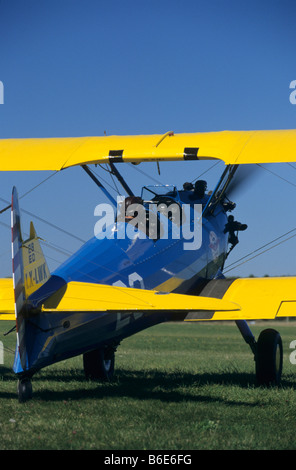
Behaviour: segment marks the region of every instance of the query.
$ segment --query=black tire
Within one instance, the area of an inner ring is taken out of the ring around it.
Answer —
[[[17,387],[18,399],[19,403],[23,403],[31,399],[32,397],[32,384],[30,379],[19,379],[17,382]]]
[[[105,348],[101,348],[96,350],[88,352],[83,355],[83,361],[85,376],[87,380],[91,380],[110,381],[113,377],[114,373],[115,355],[114,351]]]
[[[266,329],[260,333],[257,344],[256,365],[256,377],[258,385],[268,386],[279,385],[281,378],[283,362],[283,348],[280,334],[276,330],[270,329]]]

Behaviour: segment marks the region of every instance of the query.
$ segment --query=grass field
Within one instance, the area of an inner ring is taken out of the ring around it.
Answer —
[[[290,363],[290,342],[296,338],[296,322],[263,323],[252,325],[252,330],[256,337],[263,328],[274,327],[279,330],[282,336],[285,353],[282,385],[278,388],[257,388],[255,384],[253,357],[235,325],[229,323],[163,324],[140,333],[124,341],[116,353],[116,376],[112,383],[102,384],[85,381],[82,366],[82,358],[78,357],[49,367],[36,374],[33,379],[33,400],[19,405],[16,394],[16,380],[12,370],[13,354],[6,349],[14,349],[14,332],[6,337],[1,336],[11,327],[5,322],[0,322],[1,338],[5,348],[4,365],[0,366],[1,375],[0,396],[0,449],[45,449],[164,450],[225,449],[296,449],[295,429],[296,409],[296,366]]]

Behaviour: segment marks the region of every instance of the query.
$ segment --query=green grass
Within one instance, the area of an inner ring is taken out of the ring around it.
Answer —
[[[85,381],[80,357],[59,363],[41,371],[33,377],[33,400],[19,405],[16,394],[16,380],[12,370],[13,354],[5,349],[4,365],[0,367],[0,449],[74,449],[135,450],[252,449],[296,449],[296,439],[294,431],[296,415],[296,366],[289,362],[290,342],[296,338],[296,322],[258,323],[251,327],[256,337],[263,328],[275,327],[282,335],[285,352],[282,385],[277,388],[257,388],[255,382],[253,357],[235,325],[228,323],[208,323],[189,324],[163,324],[140,333],[124,341],[116,353],[116,376],[112,383],[103,384]],[[6,337],[0,336],[5,348],[14,349],[14,333]],[[1,334],[12,326],[1,321]]]

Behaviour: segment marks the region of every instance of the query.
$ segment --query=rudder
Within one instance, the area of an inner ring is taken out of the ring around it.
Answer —
[[[30,236],[28,240],[23,241],[21,229],[21,224],[20,211],[17,191],[14,186],[12,193],[11,219],[12,241],[12,261],[13,281],[17,338],[17,351],[23,371],[27,369],[26,327],[26,318],[29,313],[27,302],[28,297],[45,283],[51,276],[32,222],[30,225]]]

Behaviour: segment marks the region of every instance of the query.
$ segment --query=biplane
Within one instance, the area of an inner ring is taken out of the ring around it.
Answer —
[[[225,260],[238,241],[237,233],[247,228],[230,215],[236,205],[227,197],[228,189],[240,166],[263,163],[292,162],[296,161],[296,130],[273,131],[230,131],[184,134],[168,133],[161,135],[20,139],[2,139],[0,143],[1,171],[64,171],[77,164],[87,173],[114,205],[114,200],[89,166],[97,164],[106,164],[122,185],[126,194],[114,219],[105,229],[105,236],[95,236],[53,272],[49,271],[35,227],[31,221],[29,239],[23,239],[17,190],[13,187],[11,207],[12,253],[12,267],[13,279],[1,279],[0,284],[0,319],[16,319],[16,345],[13,369],[16,375],[19,402],[32,398],[32,378],[36,372],[49,365],[81,354],[86,378],[93,380],[110,380],[114,372],[115,351],[124,339],[144,329],[162,322],[177,321],[234,321],[255,358],[255,372],[258,383],[263,385],[278,384],[281,378],[283,359],[283,348],[280,334],[272,328],[264,329],[256,340],[250,329],[249,320],[296,317],[295,277],[283,278],[250,278],[226,279],[223,274]],[[223,160],[223,172],[214,189],[208,193],[204,180],[196,182],[195,186],[186,183],[181,189],[173,185],[144,186],[141,195],[134,194],[118,169],[125,163],[184,161],[198,162],[205,159]],[[189,248],[183,225],[193,233],[197,218],[201,243]],[[143,207],[144,220],[134,222]],[[124,235],[131,223],[132,228],[130,237]],[[189,210],[184,218],[182,208],[186,205]]]

